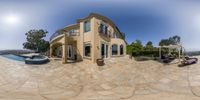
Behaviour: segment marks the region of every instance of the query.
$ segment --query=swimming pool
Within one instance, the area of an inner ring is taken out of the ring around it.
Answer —
[[[40,55],[33,55],[32,57],[28,57],[20,56],[12,54],[3,54],[5,55],[0,55],[0,56],[10,59],[14,60],[19,61],[25,62],[25,64],[44,64],[49,62],[49,61],[48,57]]]
[[[30,58],[25,59],[25,63],[28,64],[44,64],[49,62],[49,61],[48,57],[40,55],[34,55]]]
[[[0,55],[6,58],[18,61],[25,61],[26,58],[24,57],[12,54],[3,54],[5,55]]]

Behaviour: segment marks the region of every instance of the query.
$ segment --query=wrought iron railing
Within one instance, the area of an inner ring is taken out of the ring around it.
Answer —
[[[56,37],[64,33],[59,32],[56,32],[50,37],[50,41],[54,39]]]
[[[70,32],[66,34],[69,36],[78,36],[79,34],[79,32]]]
[[[110,38],[111,36],[111,31],[109,30],[103,30],[99,25],[98,30],[98,31],[100,34],[101,35],[105,36]]]
[[[65,34],[66,32],[67,36],[78,36],[79,34],[79,32],[74,32],[66,31]],[[64,33],[58,32],[54,33],[50,38],[50,41],[54,39],[56,37]]]

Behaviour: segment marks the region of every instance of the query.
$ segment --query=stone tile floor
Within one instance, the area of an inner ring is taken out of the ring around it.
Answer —
[[[0,57],[0,100],[89,100],[117,100],[121,99],[138,100],[200,100],[200,68],[199,63],[191,66],[179,68],[176,64],[164,65],[156,61],[142,61],[138,62],[130,59],[126,56],[127,57],[122,57],[114,58],[106,60],[106,65],[102,67],[99,67],[95,64],[88,63],[84,62],[65,64],[63,64],[59,61],[51,61],[50,63],[42,65],[26,65],[22,62],[15,61]]]

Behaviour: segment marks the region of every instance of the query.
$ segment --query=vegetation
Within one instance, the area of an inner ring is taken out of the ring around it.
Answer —
[[[127,45],[126,48],[126,53],[130,55],[132,54],[133,50],[133,46],[131,45]]]
[[[38,30],[34,30],[36,29],[28,31],[25,35],[27,36],[26,40],[27,38],[27,42],[23,43],[23,47],[26,49],[35,50],[33,51],[41,52],[45,52],[49,49],[49,45],[50,46],[48,41],[44,40],[44,36],[45,38],[47,33],[48,35],[48,32],[42,29]]]
[[[174,35],[176,36],[171,37],[167,39],[163,39],[159,42],[159,46],[168,45],[174,45],[179,44],[181,40],[180,36]]]
[[[147,42],[146,46],[144,48],[145,50],[150,51],[154,49],[153,44],[150,40],[149,42]]]
[[[132,51],[135,55],[139,55],[140,51],[144,50],[143,49],[143,46],[141,41],[139,40],[135,40],[137,41],[132,42],[131,47],[132,45]]]
[[[127,54],[138,57],[138,56],[142,56],[157,57],[159,56],[159,50],[158,48],[153,46],[153,42],[152,41],[148,41],[145,46],[143,46],[141,41],[140,40],[136,40],[129,45],[127,45]],[[163,39],[159,42],[159,46],[169,45],[173,45],[178,44],[180,43],[181,39],[179,36],[175,35],[176,36],[170,37],[167,39]],[[162,52],[164,54],[168,52],[168,50],[163,49]],[[174,49],[174,52],[172,49],[172,54],[177,54],[177,51],[176,53]]]

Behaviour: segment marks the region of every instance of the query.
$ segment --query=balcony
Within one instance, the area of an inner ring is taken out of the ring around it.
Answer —
[[[69,32],[68,31],[67,36],[78,36],[79,34],[79,32]]]
[[[56,32],[50,37],[50,41],[51,41],[56,37],[64,33],[59,32]]]
[[[109,38],[111,37],[111,31],[106,29],[103,29],[103,28],[99,26],[98,29],[98,31],[102,37],[103,36]]]
[[[66,31],[64,32],[68,35],[66,36],[78,36],[79,34],[79,32],[71,31]],[[50,41],[52,41],[52,40],[60,35],[65,34],[62,32],[57,32],[55,33],[50,37]]]

